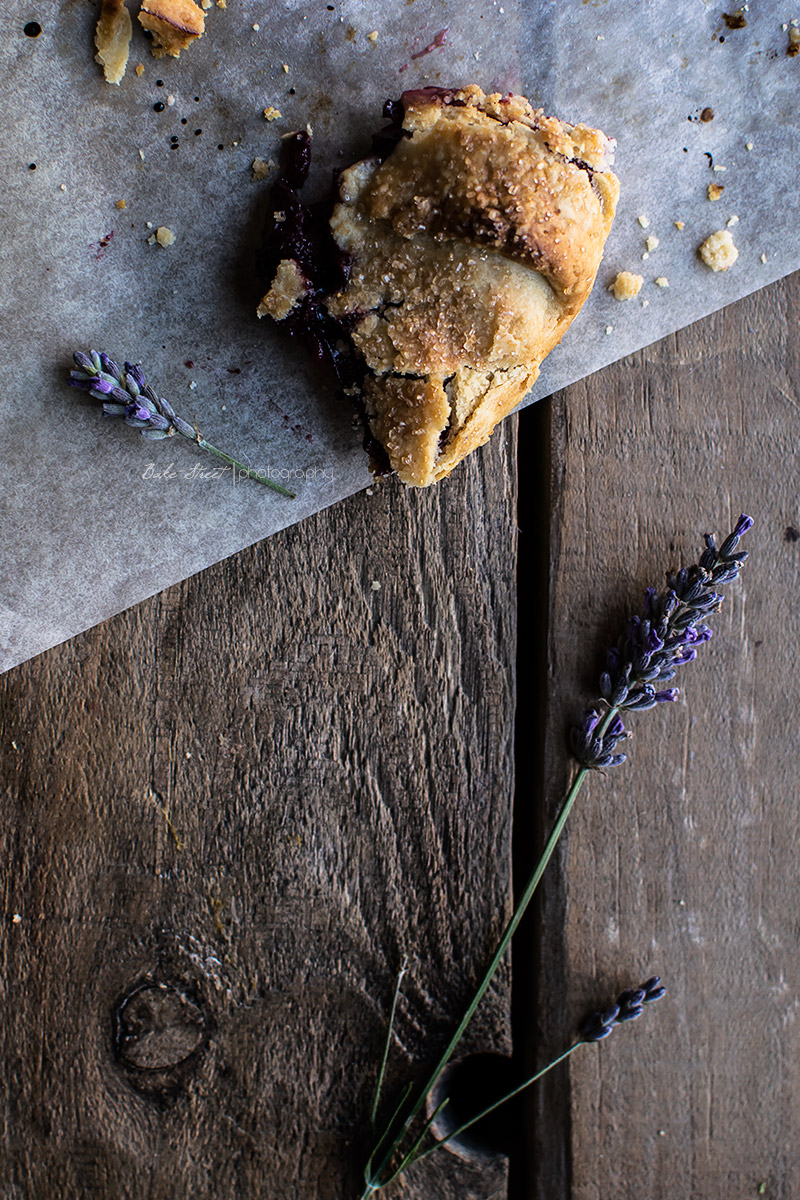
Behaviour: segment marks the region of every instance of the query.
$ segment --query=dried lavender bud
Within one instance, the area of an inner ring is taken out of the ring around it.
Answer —
[[[753,525],[753,519],[743,514],[718,550],[713,535],[705,535],[705,549],[697,563],[667,576],[667,588],[660,596],[654,587],[646,588],[643,614],[630,618],[625,634],[606,656],[606,667],[599,679],[600,700],[605,703],[608,715],[619,711],[643,712],[661,703],[676,701],[679,693],[676,688],[659,688],[655,685],[671,681],[678,669],[696,658],[698,648],[712,637],[712,631],[704,622],[708,614],[720,608],[723,597],[715,588],[736,578],[748,554],[735,552],[740,539]],[[626,757],[613,754],[615,741],[598,713],[590,732],[586,728],[586,721],[571,731],[572,750],[582,768],[595,769],[616,765]]]
[[[141,364],[124,363],[124,373],[107,354],[75,352],[72,358],[79,369],[70,372],[69,385],[88,392],[91,396],[102,401],[104,415],[123,418],[125,424],[138,429],[147,440],[161,440],[179,434],[223,460],[245,477],[250,477],[291,499],[295,495],[268,477],[247,467],[209,443],[196,428],[178,416],[169,402],[157,394],[146,382]]]
[[[637,1019],[643,1011],[644,1006],[662,998],[666,991],[659,976],[654,976],[635,989],[627,989],[618,996],[616,1002],[603,1009],[595,1010],[586,1017],[580,1026],[580,1040],[584,1042],[594,1042],[602,1040],[610,1034],[615,1026]]]

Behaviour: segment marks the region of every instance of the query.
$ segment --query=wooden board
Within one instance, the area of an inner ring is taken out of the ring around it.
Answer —
[[[800,1195],[795,1112],[800,1111],[796,757],[798,697],[798,457],[800,278],[794,277],[616,365],[522,416],[519,593],[515,579],[514,423],[443,486],[424,495],[389,486],[351,500],[212,569],[0,678],[0,783],[5,891],[2,955],[2,1134],[0,1196],[20,1198],[356,1197],[372,1083],[396,967],[404,950],[416,958],[400,1014],[389,1087],[436,1051],[459,1014],[507,913],[517,603],[519,616],[514,873],[521,882],[566,783],[565,730],[593,695],[603,652],[649,583],[696,554],[706,529],[724,534],[742,509],[756,517],[751,560],[715,622],[718,635],[681,677],[681,703],[637,718],[630,763],[588,785],[514,953],[513,1049],[532,1066],[564,1046],[584,1011],[654,971],[665,975],[669,998],[598,1048],[583,1048],[529,1097],[527,1134],[510,1159],[463,1160],[443,1151],[394,1188],[391,1197],[610,1200]],[[511,1050],[508,972],[492,988],[464,1050]]]
[[[413,956],[390,1069],[390,1086],[434,1060],[465,1006],[506,918],[508,905],[515,638],[514,426],[512,421],[489,449],[437,490],[418,494],[391,483],[318,515],[8,673],[0,681],[0,793],[4,888],[0,1196],[238,1199],[319,1200],[356,1195],[367,1144],[366,1122],[396,970],[404,952]],[[397,1195],[477,1198],[505,1191],[506,1163],[465,1164],[448,1153],[419,1167]],[[488,997],[464,1047],[510,1051],[508,973]]]
[[[670,994],[658,1007],[596,1048],[582,1048],[534,1099],[528,1195],[594,1200],[799,1196],[800,1192],[800,877],[796,866],[800,819],[796,793],[800,644],[798,628],[800,497],[800,275],[755,295],[571,388],[552,402],[548,714],[543,776],[551,810],[564,785],[564,730],[594,695],[603,655],[651,582],[663,587],[666,569],[696,560],[706,530],[725,536],[742,510],[758,522],[746,539],[751,558],[713,622],[717,635],[680,677],[681,701],[635,718],[629,763],[593,780],[575,809],[556,869],[548,878],[539,955],[540,1056],[562,1044],[582,1012],[656,972],[664,976]]]

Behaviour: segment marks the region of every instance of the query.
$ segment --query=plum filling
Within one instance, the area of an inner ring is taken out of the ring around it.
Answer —
[[[350,332],[364,314],[355,314],[343,319],[332,317],[324,303],[326,297],[342,290],[350,279],[351,259],[338,248],[330,229],[329,218],[338,197],[338,174],[327,196],[316,204],[305,204],[297,194],[307,180],[311,158],[311,137],[306,131],[301,131],[284,140],[280,175],[271,189],[269,211],[265,222],[259,271],[268,282],[274,279],[280,263],[287,260],[296,264],[305,285],[304,293],[281,323],[288,333],[303,343],[316,361],[331,368],[343,392],[353,400],[364,432],[364,448],[368,454],[373,473],[380,476],[392,473],[386,451],[371,432],[361,395],[366,365],[351,343]],[[390,123],[373,137],[373,154],[384,160],[406,134],[403,129],[404,104],[399,100],[386,102],[383,113]]]

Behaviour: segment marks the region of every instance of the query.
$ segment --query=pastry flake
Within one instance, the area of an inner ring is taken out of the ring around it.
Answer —
[[[191,0],[143,0],[137,18],[143,27],[154,35],[152,54],[157,58],[167,55],[177,58],[184,49],[204,33],[204,12]]]
[[[95,33],[95,44],[97,48],[95,59],[103,68],[105,80],[118,86],[126,71],[132,34],[132,20],[123,0],[103,0],[100,14]]]
[[[342,171],[327,228],[296,196],[308,167],[309,141],[295,133],[293,149],[300,155],[273,190],[266,249],[271,286],[259,307],[311,342],[318,358],[332,361],[345,388],[362,409],[372,454],[409,486],[426,486],[445,477],[467,454],[487,441],[497,424],[516,407],[533,385],[544,357],[559,342],[591,291],[616,208],[619,183],[611,171],[614,144],[599,131],[546,117],[520,96],[489,95],[474,86],[459,89],[431,88],[408,92],[383,110],[393,123],[374,139],[374,155]]]

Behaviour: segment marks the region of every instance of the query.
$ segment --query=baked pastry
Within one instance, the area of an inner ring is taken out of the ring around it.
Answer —
[[[307,174],[310,136],[293,134],[288,165],[274,190],[265,246],[270,286],[258,309],[310,341],[318,357],[332,361],[345,388],[361,405],[373,455],[409,485],[426,486],[444,477],[470,452],[487,441],[498,422],[518,405],[535,381],[542,360],[561,339],[591,291],[615,211],[619,187],[611,169],[614,144],[599,131],[545,117],[520,96],[488,95],[473,85],[459,90],[432,88],[409,92],[383,110],[392,123],[374,141],[374,154],[340,173],[334,206],[305,208],[296,194]]]

